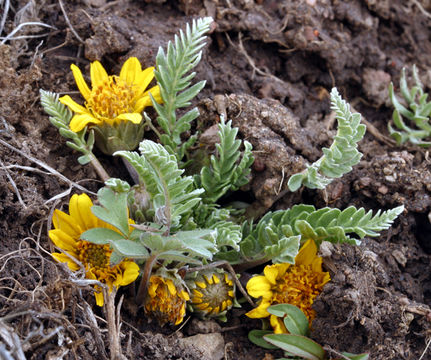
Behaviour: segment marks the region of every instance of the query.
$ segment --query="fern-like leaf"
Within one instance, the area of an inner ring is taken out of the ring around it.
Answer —
[[[94,159],[94,155],[92,151],[95,141],[94,132],[90,131],[87,141],[85,138],[87,131],[85,127],[80,133],[76,133],[70,130],[69,126],[72,116],[72,112],[63,104],[59,100],[59,95],[53,92],[46,91],[41,89],[40,92],[41,104],[45,112],[50,115],[49,119],[52,125],[54,125],[59,131],[62,136],[73,141],[67,141],[66,144],[73,149],[84,154],[77,159],[81,165],[85,165]]]
[[[337,89],[333,88],[331,92],[331,108],[336,112],[336,116],[338,123],[338,130],[331,147],[322,149],[324,155],[314,163],[308,166],[306,170],[300,173],[292,175],[288,182],[288,186],[291,191],[295,191],[302,185],[314,189],[323,189],[336,178],[338,178],[351,171],[353,166],[360,162],[362,155],[357,149],[357,144],[364,136],[366,129],[365,125],[360,124],[361,116],[359,113],[351,113],[350,107],[341,97],[338,93]]]
[[[151,198],[154,210],[155,222],[164,225],[174,229],[179,224],[181,217],[186,215],[192,211],[194,206],[202,199],[198,196],[205,190],[193,188],[193,180],[191,176],[183,177],[182,175],[184,171],[178,168],[177,160],[175,156],[170,154],[162,145],[153,142],[149,140],[145,140],[140,143],[139,148],[141,155],[135,152],[123,151],[116,152],[114,155],[118,155],[122,156],[134,167]]]
[[[197,184],[205,189],[204,201],[208,203],[215,203],[218,199],[229,191],[234,191],[248,182],[248,176],[251,170],[251,166],[254,160],[251,149],[252,145],[248,142],[244,140],[244,152],[242,158],[239,162],[241,141],[236,138],[238,132],[238,128],[232,128],[231,121],[225,124],[223,116],[218,126],[219,130],[218,134],[220,138],[220,144],[216,144],[217,156],[212,155],[210,161],[212,166],[204,166],[201,170],[200,176],[196,176],[195,180]]]
[[[159,104],[152,98],[153,105],[158,114],[157,121],[159,125],[163,130],[165,134],[159,138],[171,154],[175,154],[180,161],[181,159],[180,155],[185,152],[185,146],[182,142],[180,137],[181,133],[189,130],[192,122],[200,114],[196,108],[191,110],[178,119],[176,115],[176,110],[190,105],[192,100],[202,89],[205,85],[205,81],[201,81],[191,86],[191,80],[195,77],[195,72],[189,73],[200,61],[202,54],[201,50],[205,43],[205,38],[204,34],[209,31],[212,18],[208,17],[193,21],[191,28],[187,23],[185,34],[181,29],[179,36],[175,35],[174,44],[171,42],[168,43],[166,54],[162,47],[159,49],[156,59],[156,69],[154,73],[159,86],[163,104]]]
[[[389,96],[394,107],[392,120],[396,128],[395,130],[389,122],[388,127],[390,135],[400,144],[404,143],[408,141],[412,143],[423,147],[427,147],[431,145],[431,141],[426,141],[423,139],[431,137],[431,125],[429,122],[431,111],[431,101],[427,102],[428,94],[424,93],[424,89],[417,72],[416,66],[413,66],[413,76],[415,84],[411,89],[408,88],[405,68],[402,69],[402,75],[400,81],[400,87],[401,93],[408,108],[401,104],[398,100],[394,92],[394,87],[392,83],[389,86]],[[417,127],[412,129],[403,121],[403,116]]]
[[[404,211],[403,205],[384,212],[379,211],[373,216],[371,211],[366,212],[363,208],[357,209],[352,206],[342,211],[328,207],[316,210],[313,205],[294,205],[291,209],[267,213],[256,226],[244,231],[244,237],[240,244],[242,254],[247,259],[270,258],[275,262],[288,262],[293,263],[296,254],[291,252],[294,247],[294,241],[298,235],[301,244],[309,239],[313,239],[319,247],[323,240],[335,243],[347,243],[355,245],[361,244],[359,240],[352,238],[347,234],[355,234],[361,239],[366,236],[378,236],[380,231],[388,229],[396,218]]]

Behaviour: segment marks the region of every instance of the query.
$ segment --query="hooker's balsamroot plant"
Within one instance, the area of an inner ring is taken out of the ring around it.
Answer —
[[[311,305],[331,276],[322,269],[322,259],[317,255],[320,244],[324,241],[357,245],[364,236],[378,236],[380,231],[388,228],[402,211],[402,207],[374,214],[352,206],[343,210],[328,208],[316,209],[311,205],[298,204],[289,209],[269,212],[258,221],[243,218],[243,210],[230,206],[220,206],[219,199],[248,183],[253,159],[251,143],[237,139],[238,129],[223,117],[218,125],[219,142],[213,155],[205,154],[208,160],[197,166],[194,147],[198,134],[190,134],[193,122],[199,115],[197,108],[188,109],[192,100],[205,85],[204,80],[192,85],[195,74],[192,70],[199,63],[212,18],[204,18],[196,21],[157,54],[154,71],[142,70],[138,60],[133,58],[126,61],[118,77],[108,75],[98,62],[90,65],[92,89],[87,86],[78,67],[72,66],[77,85],[86,101],[83,107],[66,96],[59,100],[56,94],[41,91],[42,103],[52,122],[69,141],[68,145],[81,152],[80,163],[97,162],[92,150],[96,134],[102,143],[107,141],[102,132],[108,128],[117,131],[122,126],[137,125],[142,133],[150,130],[158,141],[145,139],[139,142],[138,152],[126,145],[129,134],[122,132],[122,141],[117,141],[107,153],[122,157],[136,171],[138,183],[130,184],[121,179],[106,177],[105,186],[98,191],[96,206],[85,195],[74,195],[69,206],[69,215],[56,210],[51,239],[65,253],[52,255],[75,271],[82,266],[87,277],[98,280],[110,289],[128,284],[140,275],[135,300],[146,316],[155,318],[161,323],[181,324],[187,308],[202,318],[216,318],[224,321],[231,307],[237,305],[236,294],[238,288],[252,303],[231,268],[248,269],[265,264],[264,275],[255,275],[247,284],[248,293],[258,299],[258,306],[246,313],[248,317],[268,319],[276,334],[254,331],[250,337],[254,342],[269,347],[276,345],[291,355],[312,359],[324,359],[326,355],[319,346],[307,338],[309,324],[316,315]],[[350,170],[361,158],[356,144],[365,134],[365,126],[360,123],[360,114],[351,114],[349,106],[333,88],[330,101],[338,119],[338,131],[331,148],[323,150],[324,156],[301,173],[291,176],[288,186],[293,191],[302,185],[320,189]],[[151,104],[158,115],[153,120],[142,110]],[[146,91],[153,74],[158,84]],[[102,299],[96,286],[97,303],[101,305]],[[114,97],[119,96],[123,101],[114,105]],[[312,347],[317,349],[312,358]],[[75,204],[84,203],[82,208]]]

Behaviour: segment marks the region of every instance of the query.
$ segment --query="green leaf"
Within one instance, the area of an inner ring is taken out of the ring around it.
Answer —
[[[314,163],[307,166],[307,169],[300,173],[292,175],[289,179],[288,186],[290,191],[296,191],[302,185],[312,189],[323,189],[336,178],[339,178],[352,170],[352,167],[359,163],[362,155],[357,149],[357,144],[364,136],[366,129],[365,125],[360,124],[361,114],[354,114],[350,111],[350,107],[341,97],[338,93],[337,89],[333,88],[331,92],[331,108],[335,111],[338,124],[338,130],[333,142],[329,149],[325,148],[322,149],[324,155]]]
[[[276,244],[270,245],[264,247],[264,251],[268,258],[271,258],[273,262],[280,263],[286,263],[295,264],[295,258],[299,250],[299,246],[301,237],[302,236],[298,235],[296,236],[292,236],[287,238],[283,237],[278,240]]]
[[[67,141],[67,145],[75,150],[85,154],[78,158],[78,162],[82,165],[89,163],[94,157],[92,150],[94,143],[94,133],[91,131],[86,142],[85,140],[85,136],[87,129],[86,127],[78,133],[76,133],[70,130],[69,125],[72,118],[72,112],[63,104],[59,100],[59,95],[53,92],[46,91],[41,89],[40,92],[41,104],[47,114],[51,115],[49,118],[51,124],[58,128],[60,135],[73,141]]]
[[[346,243],[358,245],[360,241],[349,237],[348,234],[355,234],[361,238],[365,236],[378,236],[380,231],[387,229],[391,226],[393,222],[404,210],[403,206],[382,212],[378,211],[374,216],[371,211],[366,212],[363,208],[357,209],[352,206],[342,211],[328,207],[316,210],[312,205],[294,205],[291,209],[267,213],[251,230],[243,231],[244,235],[239,245],[243,255],[251,259],[264,258],[270,259],[274,262],[285,262],[294,263],[294,259],[298,251],[297,245],[299,241],[303,243],[309,239],[313,239],[319,247],[322,241],[336,243]]]
[[[111,244],[114,250],[123,256],[128,258],[135,259],[147,259],[149,256],[149,252],[145,246],[137,242],[125,239],[113,241],[112,240]]]
[[[205,190],[204,201],[208,203],[215,203],[221,197],[229,191],[235,191],[241,186],[245,185],[248,181],[247,177],[251,171],[251,166],[254,160],[252,153],[252,147],[250,143],[244,141],[244,152],[241,161],[238,163],[240,155],[239,149],[241,145],[241,141],[236,139],[238,129],[231,126],[231,120],[226,124],[222,116],[221,121],[218,126],[219,130],[218,133],[221,143],[216,145],[218,157],[212,155],[210,160],[211,166],[206,166],[202,167],[200,174],[195,180],[198,186],[202,186]]]
[[[157,122],[164,132],[159,138],[162,143],[171,154],[176,156],[179,161],[182,160],[185,149],[180,136],[183,132],[188,131],[191,126],[191,122],[198,116],[198,110],[195,108],[177,120],[176,111],[190,105],[190,101],[200,92],[205,85],[205,81],[199,82],[190,87],[192,78],[196,75],[190,72],[199,62],[201,58],[201,50],[205,43],[205,38],[204,34],[209,31],[212,18],[203,18],[193,22],[191,28],[187,23],[186,32],[181,31],[179,36],[175,35],[174,44],[169,41],[166,53],[160,46],[156,58],[156,67],[154,74],[159,86],[163,103],[159,104],[151,97],[153,105],[158,115]]]
[[[259,330],[253,329],[255,330],[251,330],[248,334],[248,339],[253,343],[263,348],[271,350],[276,349],[278,349],[278,347],[271,344],[264,340],[263,337],[265,335],[273,334],[273,331],[265,330]]]
[[[267,308],[267,312],[283,319],[285,325],[290,334],[297,335],[308,336],[309,332],[309,322],[305,314],[297,307],[293,305],[289,304],[275,304],[277,305],[272,305]]]
[[[164,251],[158,254],[157,258],[160,259],[170,261],[174,261],[181,262],[192,265],[202,265],[202,262],[198,260],[191,256],[188,256],[183,254],[179,251],[171,250],[167,251]]]
[[[312,340],[306,337],[298,335],[284,334],[270,334],[263,337],[266,341],[276,346],[285,351],[308,360],[325,360],[325,352],[321,346]]]
[[[348,358],[352,360],[368,360],[369,358],[369,354],[354,354],[346,352],[344,352],[341,354]]]
[[[431,125],[429,122],[429,118],[431,110],[431,102],[427,102],[428,94],[424,94],[424,89],[417,72],[415,64],[413,67],[413,77],[416,85],[409,89],[407,84],[405,67],[402,69],[402,73],[400,81],[400,89],[403,97],[408,108],[401,104],[394,92],[394,87],[392,83],[389,86],[389,96],[394,108],[392,120],[398,131],[393,128],[388,122],[388,130],[391,136],[396,140],[397,144],[401,144],[408,141],[412,143],[423,147],[427,147],[431,145],[431,141],[426,141],[423,139],[431,137]],[[412,127],[408,126],[403,117],[414,126]]]
[[[91,210],[94,215],[100,219],[110,224],[115,227],[126,237],[128,237],[129,231],[128,217],[127,202],[127,193],[117,193],[107,187],[102,187],[98,192],[98,200],[102,206],[98,206],[96,205],[92,206]]]
[[[184,170],[179,169],[176,157],[172,155],[160,144],[155,143],[149,140],[145,140],[141,142],[139,148],[141,153],[140,157],[136,152],[122,151],[117,152],[113,155],[119,155],[124,157],[136,170],[151,199],[156,217],[155,222],[162,225],[167,225],[175,229],[180,223],[181,217],[190,215],[194,207],[200,202],[200,195],[205,190],[194,188],[192,176],[182,176]]]
[[[101,245],[110,243],[111,241],[115,241],[124,239],[124,236],[113,230],[106,228],[93,228],[88,230],[81,234],[81,239],[88,241],[92,243]]]

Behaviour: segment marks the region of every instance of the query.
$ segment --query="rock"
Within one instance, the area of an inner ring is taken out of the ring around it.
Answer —
[[[201,352],[202,352],[202,358],[209,360],[220,360],[224,358],[224,347],[225,345],[223,337],[220,333],[212,333],[208,334],[200,334],[181,339],[178,340],[181,344],[191,345]]]

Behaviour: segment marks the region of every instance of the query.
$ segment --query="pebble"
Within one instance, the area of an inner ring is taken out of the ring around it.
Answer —
[[[202,359],[211,360],[220,360],[224,358],[224,350],[225,344],[223,336],[219,333],[211,333],[207,334],[200,334],[181,339],[178,340],[185,345],[192,345],[198,350],[202,353]]]

